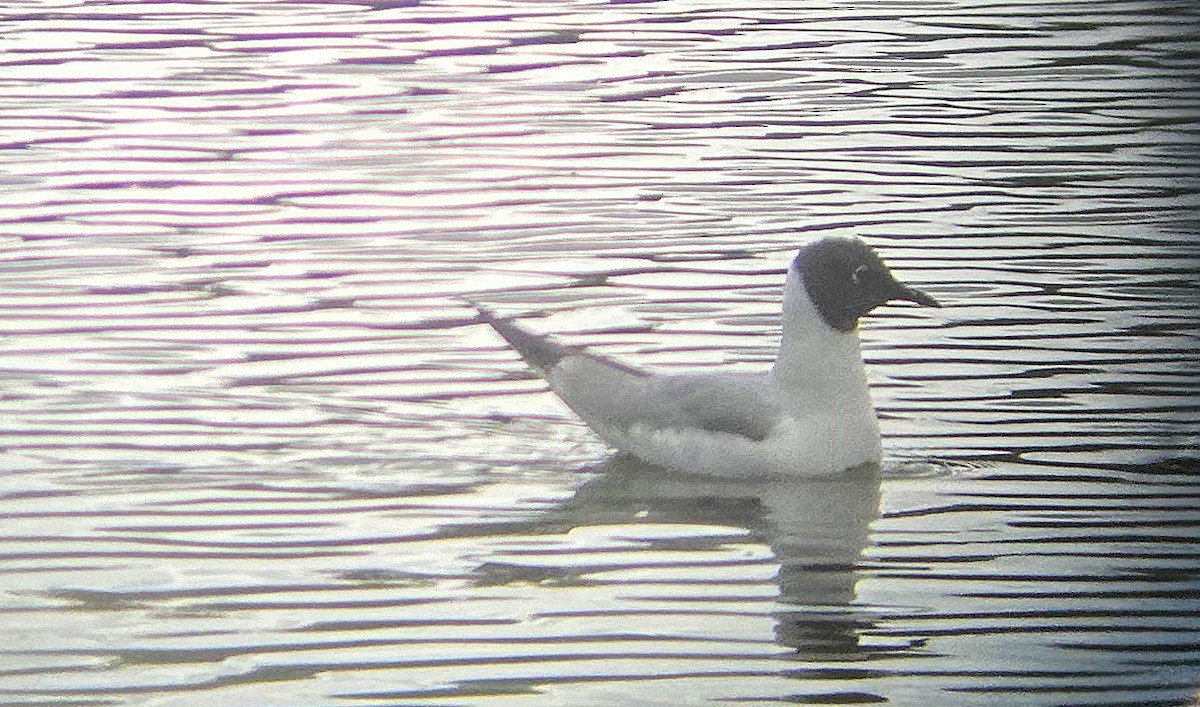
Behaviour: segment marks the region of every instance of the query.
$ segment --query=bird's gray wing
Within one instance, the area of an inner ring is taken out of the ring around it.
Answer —
[[[656,429],[694,429],[731,434],[757,441],[767,438],[780,421],[781,413],[760,376],[700,375],[670,375],[632,374],[595,359],[579,356],[565,356],[548,377],[551,386],[564,402],[603,436],[605,430]]]
[[[693,427],[709,431],[731,434],[757,441],[767,438],[780,421],[781,411],[770,395],[763,376],[754,374],[697,374],[669,376],[658,379],[652,387],[658,403],[655,407],[667,413],[664,417],[673,420],[674,426]]]
[[[590,352],[582,348],[560,344],[550,337],[536,333],[508,318],[499,317],[489,309],[471,300],[467,300],[477,309],[481,320],[493,328],[521,357],[527,364],[543,377],[548,378],[562,360],[569,357],[583,357],[625,373],[644,377],[645,372]]]
[[[771,397],[763,375],[745,374],[691,374],[658,376],[591,353],[579,347],[565,346],[496,314],[472,301],[482,320],[489,325],[517,351],[525,362],[539,373],[566,404],[598,432],[606,428],[627,429],[636,426],[667,429],[692,428],[735,435],[758,441],[766,438],[780,420],[780,410]]]

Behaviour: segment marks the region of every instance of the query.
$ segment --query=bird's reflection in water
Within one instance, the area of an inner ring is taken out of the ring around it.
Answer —
[[[805,658],[835,660],[859,652],[858,635],[871,618],[854,609],[858,562],[869,541],[871,523],[879,516],[881,476],[879,466],[860,467],[835,478],[722,479],[669,472],[623,455],[606,461],[598,478],[583,486],[560,512],[586,522],[629,522],[636,517],[648,522],[714,525],[743,528],[771,548],[780,567],[777,577],[779,595],[775,634],[778,642]]]

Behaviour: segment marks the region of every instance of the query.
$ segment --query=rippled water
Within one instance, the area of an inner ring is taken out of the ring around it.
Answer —
[[[810,703],[1188,705],[1200,686],[1200,467],[1198,456],[1200,13],[1191,2],[791,1],[518,2],[90,2],[35,0],[0,9],[0,372],[0,514],[0,704],[113,705],[556,704],[593,705]],[[795,245],[819,233],[860,234],[949,306],[942,311],[890,308],[863,326],[887,452],[882,478],[726,483],[666,474],[613,458],[468,311],[466,293],[567,339],[651,368],[764,367],[774,354],[781,275]]]

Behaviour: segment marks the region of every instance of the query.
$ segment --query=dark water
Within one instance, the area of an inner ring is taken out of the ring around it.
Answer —
[[[1200,12],[1189,2],[476,2],[38,2],[0,9],[0,465],[0,705],[660,704],[1189,705],[1200,688],[1199,414]],[[943,311],[891,308],[863,327],[888,452],[882,479],[733,483],[667,475],[617,460],[552,399],[458,298],[467,293],[574,341],[649,368],[764,367],[773,355],[782,271],[797,243],[821,233],[864,235],[909,279],[948,303]]]

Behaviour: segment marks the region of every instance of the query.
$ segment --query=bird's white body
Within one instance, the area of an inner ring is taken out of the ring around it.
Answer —
[[[761,374],[720,372],[656,376],[635,374],[588,355],[565,356],[546,376],[551,387],[606,443],[654,464],[716,476],[827,475],[880,460],[880,433],[870,397],[857,332],[836,332],[821,320],[794,271],[785,285],[782,343],[774,368]]]
[[[892,299],[905,299],[927,306],[941,306],[929,295],[899,283],[871,248],[856,239],[827,238],[801,249],[789,270],[784,289],[781,344],[774,366],[764,373],[718,372],[661,376],[634,369],[578,349],[562,346],[481,308],[481,316],[546,379],[554,392],[607,443],[642,460],[680,470],[720,476],[825,476],[878,461],[882,455],[880,433],[871,398],[857,330],[858,317]]]

